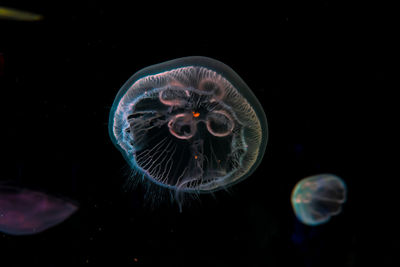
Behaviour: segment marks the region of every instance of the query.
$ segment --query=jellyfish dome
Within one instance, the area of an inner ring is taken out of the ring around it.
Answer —
[[[296,184],[292,192],[291,201],[293,209],[297,218],[306,225],[314,226],[328,222],[332,216],[337,215],[341,212],[342,205],[346,200],[346,195],[347,193],[346,186],[343,180],[332,174],[320,174],[314,176],[308,177],[301,180]]]
[[[256,97],[245,83],[231,68],[219,61],[205,57],[185,57],[148,67],[134,74],[122,87],[116,97],[110,113],[109,130],[112,141],[121,152],[130,166],[144,178],[164,187],[183,192],[210,192],[228,187],[249,176],[257,167],[262,159],[266,146],[268,133],[266,117],[262,107]]]

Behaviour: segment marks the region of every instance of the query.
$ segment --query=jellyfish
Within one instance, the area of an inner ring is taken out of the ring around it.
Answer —
[[[134,171],[140,174],[141,180],[147,180],[162,187],[178,192],[193,193],[205,193],[227,188],[251,175],[261,162],[266,148],[268,134],[266,117],[262,107],[256,97],[246,84],[230,67],[219,61],[210,58],[194,56],[181,58],[148,67],[134,74],[123,86],[118,93],[111,109],[109,120],[109,133],[113,142]]]
[[[42,192],[10,186],[1,185],[0,188],[0,230],[1,232],[13,235],[30,235],[39,233],[56,225],[59,224],[65,220],[78,209],[77,205],[69,201],[46,194]]]
[[[4,7],[0,6],[0,19],[22,21],[39,21],[43,19],[43,15],[37,14],[30,12],[25,11],[12,8]]]
[[[309,177],[308,177],[301,180],[296,184],[292,192],[291,199],[292,206],[296,216],[300,221],[307,225],[313,226],[322,224],[327,222],[330,220],[331,216],[338,215],[341,211],[342,204],[346,201],[346,186],[342,179],[332,174],[321,174]]]

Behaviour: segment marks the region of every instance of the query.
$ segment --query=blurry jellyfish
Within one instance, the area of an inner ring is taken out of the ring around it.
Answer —
[[[78,209],[76,205],[68,201],[45,194],[41,192],[9,186],[0,186],[0,231],[12,235],[29,235],[39,233],[60,223],[66,219]]]
[[[33,12],[24,11],[12,8],[0,6],[0,19],[12,20],[23,21],[39,21],[43,19],[43,16],[39,14],[31,13]]]
[[[346,200],[346,184],[338,177],[331,174],[321,174],[302,179],[302,180],[297,183],[292,192],[291,199],[292,206],[296,216],[302,222],[307,225],[313,226],[325,223],[330,220],[331,216],[338,215],[341,211],[341,206]]]
[[[268,134],[266,116],[260,103],[246,84],[230,67],[214,59],[196,56],[176,59],[142,69],[131,77],[120,90],[116,97],[110,113],[109,130],[112,141],[121,152],[134,171],[140,174],[141,181],[148,180],[161,186],[178,192],[193,193],[211,192],[228,187],[249,176],[257,167],[261,161],[266,147]]]

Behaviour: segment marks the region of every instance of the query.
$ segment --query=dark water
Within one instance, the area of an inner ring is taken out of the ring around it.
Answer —
[[[382,190],[372,157],[378,156],[373,132],[382,122],[377,115],[379,100],[374,98],[377,88],[388,88],[388,67],[385,61],[391,54],[386,48],[387,37],[383,21],[373,16],[365,16],[360,6],[327,1],[317,1],[300,4],[278,1],[261,6],[242,3],[222,5],[200,2],[177,5],[123,1],[25,1],[7,1],[0,4],[43,14],[44,20],[36,22],[0,21],[0,41],[1,69],[0,84],[2,124],[0,145],[2,154],[1,181],[11,181],[24,187],[43,190],[69,198],[79,203],[79,210],[64,222],[37,235],[25,236],[0,235],[1,266],[228,266],[362,266],[372,263],[382,266],[394,266],[399,239],[391,215],[394,211],[386,205],[390,199]],[[202,195],[179,213],[177,205],[161,199],[156,206],[148,204],[159,198],[156,191],[148,192],[141,185],[127,193],[123,187],[130,170],[108,136],[108,116],[113,100],[119,89],[130,76],[144,67],[176,58],[193,55],[208,56],[226,63],[240,75],[261,102],[267,116],[270,136],[263,162],[252,176],[233,187],[230,192],[217,192],[213,195]],[[302,225],[294,217],[290,203],[291,190],[298,180],[317,173],[335,173],[347,183],[348,199],[341,214],[324,225],[313,228]],[[385,205],[377,205],[376,200],[384,197]]]

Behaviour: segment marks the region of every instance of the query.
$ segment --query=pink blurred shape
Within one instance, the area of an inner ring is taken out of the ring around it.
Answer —
[[[9,186],[0,186],[0,231],[8,234],[17,235],[29,235],[39,233],[56,225],[64,221],[65,220],[78,209],[77,205],[65,200],[36,191]]]

